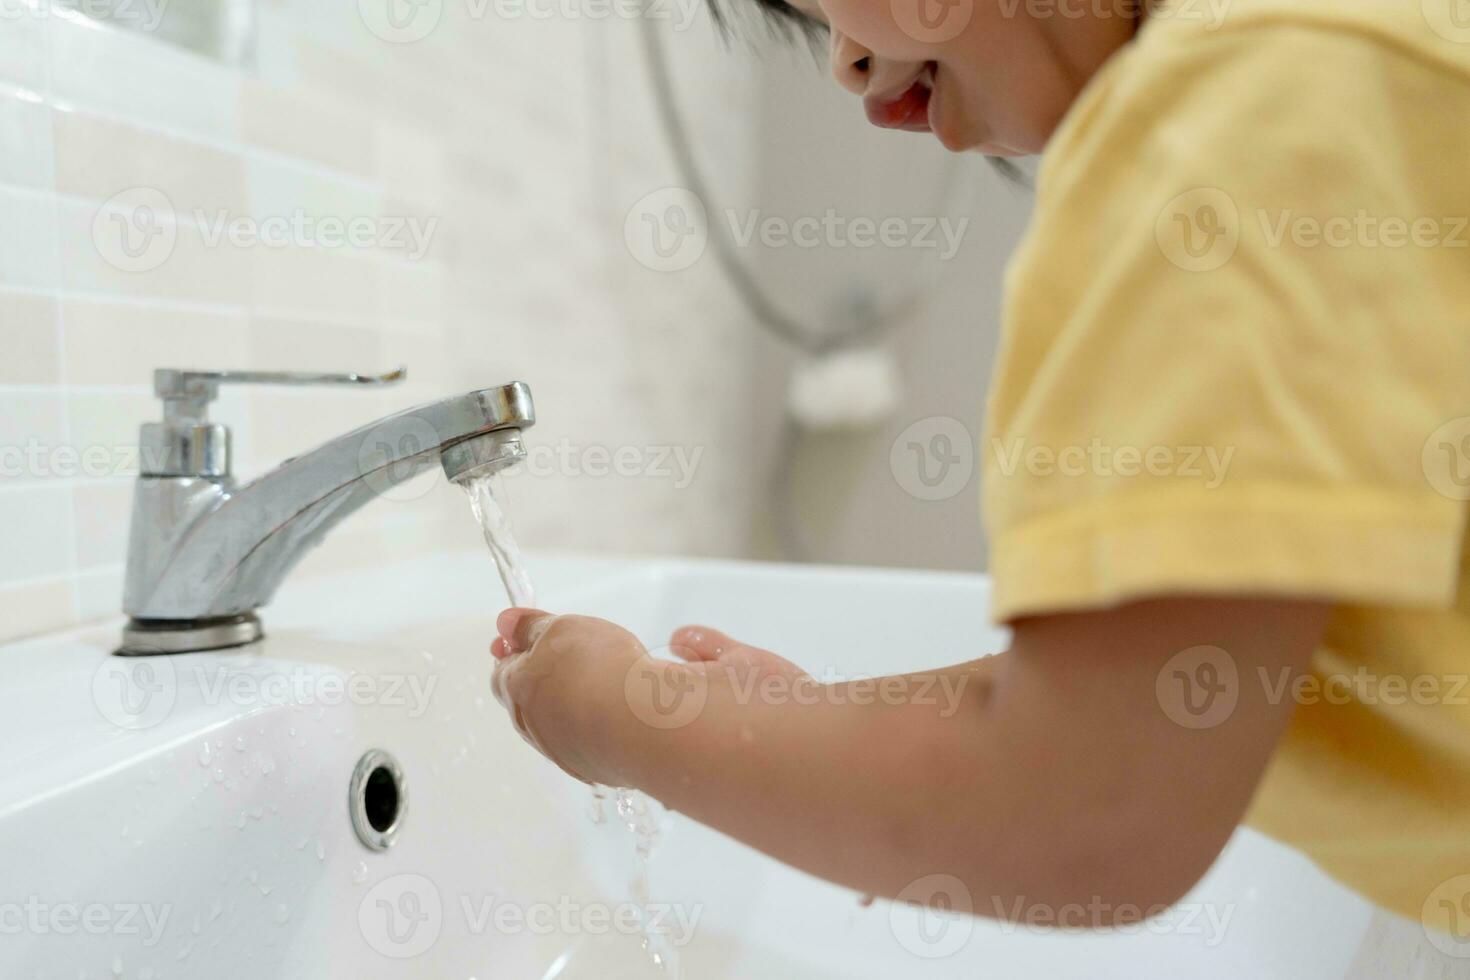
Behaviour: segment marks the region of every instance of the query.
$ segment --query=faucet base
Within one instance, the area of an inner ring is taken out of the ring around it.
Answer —
[[[262,639],[263,631],[259,618],[252,612],[241,615],[203,620],[152,620],[130,619],[123,631],[122,644],[114,653],[121,656],[146,656],[198,652],[241,646]]]

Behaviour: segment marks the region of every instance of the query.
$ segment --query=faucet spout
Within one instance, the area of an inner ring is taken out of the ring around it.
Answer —
[[[257,610],[268,603],[283,579],[309,549],[358,508],[437,464],[453,479],[464,479],[511,465],[526,455],[519,434],[535,420],[528,386],[517,382],[420,405],[350,432],[280,465],[251,482],[237,487],[227,473],[222,476],[177,475],[170,466],[161,475],[141,474],[135,491],[123,609],[130,617],[120,654],[172,653],[239,645],[262,636]]]

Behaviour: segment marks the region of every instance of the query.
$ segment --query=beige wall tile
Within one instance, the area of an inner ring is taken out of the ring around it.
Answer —
[[[165,193],[177,213],[185,214],[200,210],[212,215],[222,210],[238,216],[246,213],[244,166],[238,154],[214,146],[168,136],[157,131],[82,111],[58,110],[54,117],[56,182],[59,191],[101,202],[133,187],[153,187]]]
[[[381,332],[375,327],[343,325],[257,314],[251,317],[249,333],[249,365],[260,370],[318,371],[332,373],[353,372],[374,372],[395,367],[383,359]],[[345,397],[360,393],[345,391]],[[322,389],[329,394],[335,389]]]
[[[73,583],[65,579],[55,579],[46,582],[15,586],[0,586],[0,642],[67,628],[74,625]]]
[[[64,360],[67,379],[71,385],[151,385],[153,369],[161,367],[229,369],[246,366],[249,345],[247,316],[242,312],[181,309],[98,300],[66,299],[62,306],[64,329]]]
[[[251,253],[223,238],[213,240],[186,218],[173,222],[121,204],[103,209],[79,202],[63,201],[58,206],[60,253],[66,286],[72,290],[175,301],[243,306],[251,295]],[[134,243],[142,259],[136,264],[120,260],[119,246],[125,241]],[[144,239],[138,229],[140,220],[151,236],[159,228],[165,237]],[[166,237],[170,228],[174,237]]]
[[[60,369],[57,306],[56,301],[49,296],[0,290],[0,337],[5,353],[0,359],[0,384],[48,384],[58,382]]]
[[[291,246],[286,248],[259,247],[249,250],[253,308],[259,311],[312,318],[374,322],[379,317],[378,282],[375,272],[375,259],[370,255],[343,250]]]
[[[267,148],[348,174],[371,176],[377,173],[376,144],[370,119],[344,103],[299,89],[278,88],[257,80],[246,80],[240,88],[240,136],[250,144]]]

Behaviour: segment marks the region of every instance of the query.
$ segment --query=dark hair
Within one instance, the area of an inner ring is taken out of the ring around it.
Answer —
[[[803,41],[815,52],[828,39],[829,31],[827,24],[809,16],[783,0],[736,0],[742,12],[753,5],[761,15],[768,33],[786,41]],[[750,19],[743,13],[736,13],[727,7],[727,0],[708,0],[708,7],[713,21],[723,37],[728,40],[738,32],[737,22]]]

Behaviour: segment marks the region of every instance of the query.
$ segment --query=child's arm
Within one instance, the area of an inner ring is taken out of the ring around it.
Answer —
[[[955,668],[858,687],[791,683],[801,673],[772,654],[739,646],[711,662],[722,636],[694,643],[694,666],[649,659],[632,635],[605,621],[511,609],[501,619],[495,689],[533,745],[578,778],[641,788],[671,807],[809,872],[864,892],[893,896],[927,874],[952,874],[968,887],[977,914],[994,916],[1073,903],[1144,908],[1175,901],[1206,871],[1238,822],[1293,709],[1285,679],[1305,669],[1326,621],[1324,605],[1278,600],[1178,598],[1138,603],[1108,611],[1040,617],[1017,622],[1010,651]],[[1226,651],[1202,655],[1207,667],[1170,659],[1203,643]]]

